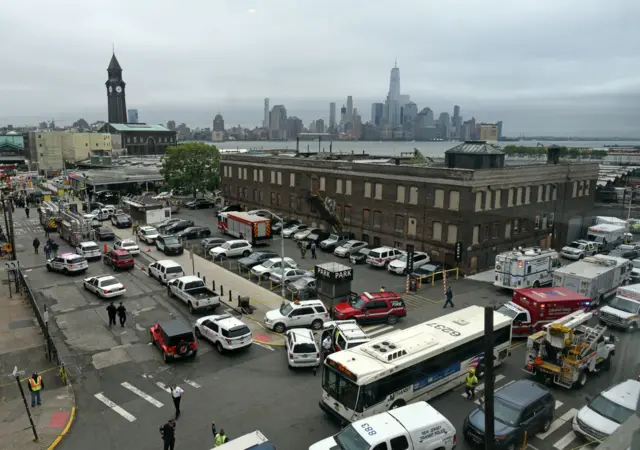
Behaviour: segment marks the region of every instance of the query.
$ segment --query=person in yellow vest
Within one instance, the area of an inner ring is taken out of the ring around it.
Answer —
[[[215,446],[217,447],[221,446],[227,442],[228,442],[228,438],[225,434],[224,429],[221,429],[219,433],[215,436]]]
[[[31,378],[28,379],[28,386],[31,393],[31,406],[35,408],[36,404],[41,407],[41,400],[40,393],[44,386],[42,381],[42,377],[35,372],[34,371]]]
[[[381,293],[385,293],[385,287],[383,286],[382,285],[379,291]]]
[[[475,368],[470,368],[468,373],[466,377],[466,381],[465,390],[467,395],[467,399],[473,400],[475,397],[475,388],[478,383],[478,379],[475,374]]]

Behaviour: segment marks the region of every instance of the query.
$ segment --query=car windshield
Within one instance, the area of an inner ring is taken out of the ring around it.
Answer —
[[[495,419],[501,422],[510,426],[516,426],[520,415],[520,411],[515,407],[507,402],[498,397],[494,397],[494,415]],[[484,411],[483,407],[480,408]]]
[[[230,244],[228,243],[224,243],[219,247],[226,250],[230,248]]]
[[[356,430],[352,425],[349,425],[341,431],[341,432],[334,436],[334,438],[337,443],[340,450],[360,450],[367,449],[371,446],[367,442]]]
[[[323,374],[322,387],[328,395],[349,409],[355,410],[359,395],[359,389],[357,385],[327,366],[324,366]],[[368,447],[364,445],[363,449],[367,449]]]
[[[182,268],[179,266],[172,266],[166,268],[166,273],[178,273],[183,272]]]
[[[125,261],[132,260],[132,256],[129,254],[117,254],[116,257],[119,260]]]
[[[334,241],[338,241],[339,240],[339,236],[335,234],[331,234],[328,238],[328,240]]]
[[[361,255],[366,256],[370,254],[370,249],[366,248],[364,248],[359,251],[359,252]]]
[[[365,300],[360,297],[358,297],[358,298],[352,301],[350,301],[350,305],[354,308],[357,309],[362,309],[365,305],[366,304]]]
[[[634,414],[634,411],[612,401],[600,394],[589,403],[588,408],[594,411],[601,416],[616,423],[621,424]]]
[[[84,251],[92,251],[99,250],[98,246],[96,245],[85,245],[82,247]]]
[[[117,220],[122,221],[128,221],[128,217],[125,215],[124,215],[121,214],[116,216]]]
[[[568,246],[572,248],[580,249],[584,247],[584,244],[580,243],[574,241]]]
[[[136,243],[134,241],[128,240],[126,240],[122,242],[121,245],[124,246],[130,247],[131,246],[136,246]]]
[[[633,260],[632,263],[633,268],[638,269],[640,269],[640,260]]]
[[[107,279],[101,280],[100,285],[102,287],[106,287],[116,285],[120,283],[114,278],[109,278]]]
[[[627,313],[636,314],[640,313],[640,303],[635,302],[621,297],[615,297],[609,304],[610,307]]]
[[[429,264],[427,264],[421,267],[422,271],[426,272],[427,273],[433,273],[437,271],[438,269],[435,265]]]
[[[103,233],[112,233],[112,230],[108,228],[101,227],[99,231]]]
[[[223,328],[223,334],[225,337],[234,338],[244,336],[251,333],[250,329],[246,326],[238,326],[238,327],[230,329],[231,330],[224,330]]]
[[[306,280],[308,279],[302,278],[291,283],[289,286],[298,289],[304,289],[308,283],[310,281]]]
[[[179,244],[179,240],[175,237],[169,237],[165,238],[165,244]]]
[[[406,255],[404,255],[396,261],[404,262],[407,262],[408,255],[404,254]]]
[[[283,272],[284,271],[280,268],[279,268],[272,271],[272,275],[274,275],[280,277],[282,276]]]
[[[149,235],[158,234],[158,231],[154,228],[150,228],[152,229],[148,229],[142,230],[142,233],[145,235]]]
[[[287,304],[280,307],[279,311],[283,316],[288,316],[293,309],[293,308],[290,303]]]
[[[509,308],[505,305],[501,305],[496,311],[501,313],[513,319],[517,316],[518,312],[513,310]]]

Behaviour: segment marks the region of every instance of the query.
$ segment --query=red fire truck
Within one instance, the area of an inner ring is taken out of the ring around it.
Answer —
[[[527,337],[535,332],[540,331],[544,325],[579,310],[588,310],[591,304],[591,299],[564,287],[549,287],[545,288],[532,288],[514,289],[511,301],[499,307],[498,311],[513,318],[512,337]]]
[[[228,234],[238,239],[244,239],[250,242],[253,246],[269,244],[272,238],[271,231],[270,219],[245,212],[229,212],[227,213],[220,213],[218,221],[218,229],[225,234]]]

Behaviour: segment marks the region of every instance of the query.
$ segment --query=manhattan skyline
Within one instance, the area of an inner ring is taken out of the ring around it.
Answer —
[[[65,126],[82,117],[89,121],[107,120],[103,86],[105,63],[114,42],[127,82],[127,107],[139,110],[141,119],[149,123],[165,123],[171,119],[197,127],[209,127],[215,114],[221,111],[228,126],[239,124],[250,128],[263,125],[263,98],[270,98],[271,105],[284,104],[288,113],[308,122],[321,118],[329,122],[329,102],[336,102],[338,110],[350,95],[364,122],[369,120],[371,103],[383,102],[389,87],[389,71],[396,57],[402,73],[402,88],[420,108],[429,106],[435,113],[452,112],[453,104],[461,105],[464,117],[489,122],[504,119],[504,135],[543,134],[586,136],[635,136],[640,113],[640,78],[636,75],[640,62],[631,43],[640,41],[640,30],[632,23],[639,6],[623,0],[608,3],[542,0],[534,4],[493,0],[477,5],[459,0],[440,5],[408,0],[397,2],[390,13],[381,5],[347,5],[330,0],[323,8],[285,2],[274,4],[264,1],[211,4],[198,0],[189,8],[176,8],[174,2],[141,0],[133,4],[117,0],[98,14],[87,10],[78,0],[69,0],[57,7],[41,0],[27,0],[4,5],[0,23],[0,36],[5,44],[5,68],[0,76],[0,125],[20,126],[53,119]],[[171,7],[173,18],[169,26],[157,26],[165,9]],[[58,27],[70,13],[75,19],[70,27]],[[287,22],[285,31],[274,25]],[[215,16],[215,28],[206,25]]]

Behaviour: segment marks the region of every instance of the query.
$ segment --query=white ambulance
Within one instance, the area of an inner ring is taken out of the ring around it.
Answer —
[[[617,288],[616,296],[608,304],[600,309],[599,317],[600,321],[612,326],[626,329],[630,331],[634,331],[640,328],[640,284],[636,284]]]
[[[537,247],[531,248],[520,248],[502,253],[496,256],[495,267],[495,277],[494,286],[502,288],[512,289],[521,288],[536,288],[551,284],[553,281],[553,273],[555,269],[561,266],[557,252],[553,250],[544,250]]]

